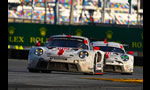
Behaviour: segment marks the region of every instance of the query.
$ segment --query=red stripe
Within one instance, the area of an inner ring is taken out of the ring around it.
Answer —
[[[102,73],[94,73],[97,74],[104,74]]]
[[[70,35],[66,35],[66,37],[73,37]]]

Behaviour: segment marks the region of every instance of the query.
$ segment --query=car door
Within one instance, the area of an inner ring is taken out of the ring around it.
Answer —
[[[104,59],[103,58],[105,57],[102,57],[102,54],[98,52],[98,53],[95,54],[94,61],[94,70],[95,74],[102,74],[103,72],[103,68],[104,64],[103,66]]]

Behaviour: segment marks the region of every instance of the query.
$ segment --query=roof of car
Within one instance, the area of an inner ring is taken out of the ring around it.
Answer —
[[[82,36],[70,35],[54,35],[50,37],[72,37],[77,38],[88,39],[88,38]]]
[[[115,42],[109,42],[105,43],[104,41],[96,41],[92,42],[93,44],[93,46],[107,46],[107,45],[111,47],[115,47],[120,48],[120,46],[124,46],[122,44]]]

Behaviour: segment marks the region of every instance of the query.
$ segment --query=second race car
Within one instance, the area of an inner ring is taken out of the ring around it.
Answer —
[[[114,42],[107,42],[106,38],[104,41],[95,41],[91,43],[93,47],[99,47],[99,50],[101,50],[105,52],[106,56],[106,61],[104,61],[105,63],[104,71],[120,72],[122,74],[131,74],[133,73],[134,65],[134,56],[130,54],[134,54],[133,53],[131,50],[128,54],[126,53],[124,48],[122,44]]]

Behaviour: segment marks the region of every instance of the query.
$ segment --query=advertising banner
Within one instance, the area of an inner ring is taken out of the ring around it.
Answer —
[[[128,46],[124,48],[127,50],[139,51],[143,51],[143,28],[129,28],[125,27],[105,26],[85,26],[87,25],[82,26],[78,26],[62,25],[56,25],[40,24],[22,23],[8,23],[8,45],[13,45],[30,46],[34,46],[37,39],[39,39],[42,45],[46,42],[51,35],[60,35],[64,34],[69,35],[75,35],[82,36],[90,38],[92,38],[100,40],[104,40],[106,37],[108,41],[120,42],[118,43],[127,44]]]

